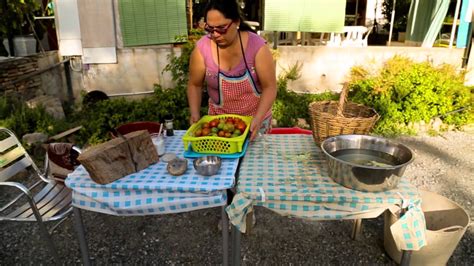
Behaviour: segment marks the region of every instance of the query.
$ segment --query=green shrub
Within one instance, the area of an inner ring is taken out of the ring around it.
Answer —
[[[169,57],[170,62],[163,71],[169,71],[176,84],[175,88],[166,89],[156,84],[154,86],[154,94],[138,100],[112,99],[100,102],[82,111],[76,115],[77,119],[81,121],[83,128],[80,133],[79,140],[82,143],[96,144],[110,139],[110,130],[124,123],[136,121],[159,121],[163,122],[165,116],[172,114],[174,118],[173,124],[175,129],[187,129],[189,126],[189,109],[187,99],[186,90],[189,68],[189,59],[196,42],[205,32],[201,30],[191,30],[188,41],[183,44],[182,50],[180,55],[171,54]]]
[[[333,93],[329,92],[318,94],[302,94],[287,90],[288,82],[292,80],[296,80],[300,77],[299,73],[300,73],[301,64],[297,63],[297,64],[284,71],[278,78],[277,83],[277,97],[272,108],[273,114],[273,118],[276,120],[279,127],[292,127],[297,126],[297,118],[304,118],[309,125],[310,123],[310,119],[308,109],[309,104],[314,101],[331,100],[337,99],[337,95]]]
[[[194,48],[197,41],[204,35],[205,35],[205,31],[198,29],[191,29],[189,33],[189,37],[187,42],[183,44],[180,55],[176,56],[175,54],[171,54],[168,58],[171,63],[167,64],[163,71],[168,71],[172,74],[172,78],[179,86],[186,85],[188,79],[189,67],[189,62],[191,54]]]
[[[386,62],[380,70],[375,72],[361,66],[357,66],[352,69],[350,86],[351,90],[350,100],[375,108],[381,117],[374,130],[377,134],[388,135],[394,135],[416,133],[409,125],[414,122],[427,122],[436,117],[440,117],[444,123],[459,126],[473,121],[473,115],[471,111],[452,112],[471,105],[470,89],[464,85],[464,74],[457,72],[453,66],[445,65],[436,67],[426,62],[414,62],[406,57],[396,56]]]
[[[189,110],[186,96],[186,92],[184,88],[164,89],[158,85],[155,85],[154,94],[150,96],[137,100],[129,100],[122,98],[105,100],[83,109],[75,115],[83,127],[79,134],[78,141],[82,144],[86,143],[93,144],[101,143],[110,139],[110,131],[123,123],[138,121],[163,121],[166,116],[171,114],[174,118],[174,129],[187,129],[189,126]]]
[[[30,108],[20,99],[12,97],[0,97],[0,126],[10,129],[20,138],[26,133],[41,132],[51,136],[68,129],[69,123],[64,120],[58,120],[49,115],[42,106]]]

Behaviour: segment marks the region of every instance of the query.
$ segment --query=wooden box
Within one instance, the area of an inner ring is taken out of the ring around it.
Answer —
[[[158,162],[159,158],[155,147],[152,142],[150,135],[147,130],[142,130],[129,133],[124,135],[125,139],[119,137],[98,145],[92,147],[81,154],[78,159],[88,172],[93,180],[97,183],[102,184],[107,184],[127,175],[134,173],[146,168],[151,164]]]

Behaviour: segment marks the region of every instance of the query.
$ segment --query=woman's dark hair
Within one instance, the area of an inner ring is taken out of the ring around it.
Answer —
[[[220,12],[227,18],[233,21],[240,20],[239,31],[250,31],[255,32],[248,24],[244,22],[244,19],[240,11],[240,9],[235,0],[210,0],[206,6],[204,10],[204,18],[207,23],[207,13],[211,10],[216,10]]]

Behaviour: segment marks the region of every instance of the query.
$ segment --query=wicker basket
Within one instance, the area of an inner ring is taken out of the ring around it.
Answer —
[[[319,145],[327,138],[334,136],[346,134],[367,134],[375,124],[379,117],[375,110],[367,107],[363,105],[350,102],[346,102],[347,95],[348,91],[347,84],[344,84],[340,97],[339,102],[335,101],[326,101],[314,102],[309,105],[309,109],[311,120],[311,127],[315,142]]]

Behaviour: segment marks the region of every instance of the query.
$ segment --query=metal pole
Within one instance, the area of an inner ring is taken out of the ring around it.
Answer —
[[[359,0],[356,0],[355,15],[354,26],[358,25],[357,24],[358,16],[358,12]]]
[[[452,48],[454,40],[455,33],[458,21],[459,12],[460,8],[461,0],[457,0],[455,12],[454,19],[453,23],[450,37],[449,48]]]
[[[358,240],[359,237],[361,232],[362,226],[362,219],[355,219],[354,222],[351,238],[354,240]]]
[[[393,30],[394,23],[395,13],[396,0],[393,0],[393,4],[391,18],[389,34],[389,38],[388,41],[387,46],[391,46],[391,42]]]
[[[231,237],[232,239],[232,265],[234,266],[238,266],[240,265],[241,253],[241,232],[236,227],[232,225]]]
[[[87,243],[85,235],[85,231],[84,228],[81,213],[79,208],[73,207],[73,212],[74,218],[73,216],[74,225],[76,232],[78,236],[79,243],[82,256],[83,264],[87,266],[91,265]]]
[[[472,47],[472,17],[471,20],[468,25],[468,36],[467,40],[468,40],[467,46],[465,49],[463,58],[462,63],[462,68],[466,68],[469,59],[471,47]],[[472,11],[473,11],[474,14],[474,8]]]
[[[228,266],[229,264],[229,249],[228,245],[229,237],[229,222],[227,214],[225,210],[225,209],[227,205],[223,205],[225,206],[222,206],[221,216],[222,220],[222,226],[223,246],[223,264],[224,266]]]

